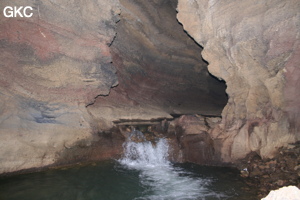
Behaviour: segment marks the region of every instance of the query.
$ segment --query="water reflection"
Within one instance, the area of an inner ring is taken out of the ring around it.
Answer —
[[[203,167],[192,164],[173,164],[166,160],[168,149],[166,140],[160,139],[154,147],[150,142],[134,143],[126,143],[125,148],[126,153],[123,159],[119,161],[111,161],[101,162],[83,166],[78,166],[66,169],[62,169],[50,170],[42,172],[8,177],[0,177],[0,199],[5,200],[105,200],[188,200],[197,200],[201,199],[209,200],[222,199],[241,200],[256,199],[255,190],[246,191],[241,188],[246,187],[237,171],[229,168],[211,167]]]

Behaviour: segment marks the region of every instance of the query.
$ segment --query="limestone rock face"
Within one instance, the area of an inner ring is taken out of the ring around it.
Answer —
[[[222,111],[222,122],[217,117],[204,121],[198,118],[184,119],[178,121],[185,134],[180,144],[185,148],[185,159],[192,162],[198,159],[194,152],[208,149],[209,153],[201,158],[204,162],[208,160],[220,160],[230,162],[243,157],[252,151],[257,151],[262,157],[270,157],[277,147],[300,139],[299,133],[300,91],[297,87],[300,83],[299,15],[300,3],[296,0],[281,1],[277,0],[255,1],[245,1],[179,0],[178,8],[176,0],[135,1],[123,0],[65,1],[5,0],[0,3],[1,11],[6,6],[33,6],[32,18],[6,18],[1,14],[0,25],[0,173],[61,163],[65,160],[84,160],[87,155],[91,158],[105,158],[120,153],[123,139],[120,135],[108,135],[105,131],[112,127],[114,121],[131,120],[150,120],[154,118],[171,118],[171,115],[186,114],[220,115]],[[214,78],[207,72],[207,65],[200,56],[202,49],[195,42],[204,47],[203,56],[209,63],[208,69]],[[178,18],[184,28],[195,40],[188,37],[176,19],[176,6],[178,9]],[[229,102],[224,91],[226,86],[214,77],[226,82]]]
[[[196,163],[202,165],[219,164],[221,163],[219,159],[217,154],[215,154],[215,150],[217,147],[211,137],[209,132],[214,125],[218,122],[220,118],[209,118],[198,115],[184,115],[170,122],[168,129],[169,140],[170,148],[170,159],[174,162],[189,162]]]
[[[0,6],[1,11],[7,6],[32,6],[34,15],[30,18],[4,18],[1,12],[0,25],[0,119],[0,173],[48,165],[55,163],[61,152],[72,147],[80,142],[81,146],[90,146],[95,139],[91,116],[86,109],[86,105],[93,103],[96,96],[109,94],[110,88],[118,84],[115,67],[113,66],[109,46],[115,35],[115,24],[118,19],[119,10],[118,1],[71,1],[63,2],[51,0],[43,1],[7,0],[9,1],[1,1]]]
[[[20,17],[14,18],[5,18],[1,13],[0,24],[0,134],[0,173],[50,165],[69,163],[80,160],[109,157],[121,152],[121,138],[116,137],[110,138],[105,134],[114,125],[114,121],[131,120],[148,120],[160,118],[172,118],[171,114],[183,114],[196,113],[219,116],[227,101],[224,83],[217,80],[208,73],[206,63],[202,61],[200,54],[202,49],[190,38],[186,34],[176,19],[177,0],[135,1],[122,0],[68,1],[63,2],[52,0],[39,1],[5,0],[0,3],[1,11],[7,6],[31,6],[33,16],[29,18]]]
[[[207,69],[207,65],[202,59],[200,54],[202,50],[192,39],[187,36],[182,27],[176,19],[176,12],[177,0],[136,1],[126,0],[120,0],[122,13],[121,11],[120,20],[117,25],[117,35],[111,47],[112,48],[113,62],[117,69],[119,83],[118,87],[112,89],[109,97],[101,97],[97,98],[95,104],[88,107],[89,111],[97,118],[101,119],[100,113],[107,113],[106,116],[111,116],[110,120],[127,119],[171,118],[170,114],[191,114],[196,113],[208,115],[216,115],[220,116],[222,110],[227,102],[227,97],[225,93],[225,84],[217,80],[208,73]]]
[[[211,133],[212,138],[222,142],[221,152],[223,161],[229,162],[243,157],[252,151],[256,151],[263,157],[271,157],[276,148],[300,139],[299,128],[300,91],[298,87],[300,83],[300,47],[299,43],[300,25],[300,1],[294,0],[282,1],[278,0],[256,1],[240,1],[234,0],[224,1],[202,0],[179,0],[177,18],[182,23],[184,28],[204,49],[202,53],[204,59],[209,63],[208,68],[211,74],[220,79],[225,80],[227,87],[226,91],[229,97],[228,103],[222,113],[222,121]]]

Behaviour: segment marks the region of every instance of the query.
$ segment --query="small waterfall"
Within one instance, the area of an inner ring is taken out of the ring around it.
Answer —
[[[167,161],[168,153],[168,145],[166,139],[161,138],[157,141],[155,145],[145,139],[140,131],[134,130],[129,138],[129,141],[126,142],[124,146],[124,157],[120,160],[119,160],[121,164],[125,165],[131,168],[137,169],[141,169],[162,166],[169,166],[170,164],[168,160]],[[132,136],[133,137],[138,138],[138,140],[142,140],[144,142],[135,142],[131,141]]]
[[[141,132],[137,131],[133,131],[127,142],[124,145],[124,154],[123,158],[119,160],[120,164],[129,169],[140,171],[140,181],[143,186],[147,188],[147,192],[135,200],[169,200],[173,199],[180,200],[189,200],[206,199],[209,197],[213,199],[220,199],[225,196],[212,192],[206,188],[210,184],[211,180],[207,179],[202,179],[197,177],[193,177],[191,173],[187,172],[180,168],[174,166],[167,160],[168,156],[168,141],[164,138],[158,138],[156,144],[152,144],[150,141],[146,141]],[[141,142],[135,142],[131,140],[132,137],[142,138]]]

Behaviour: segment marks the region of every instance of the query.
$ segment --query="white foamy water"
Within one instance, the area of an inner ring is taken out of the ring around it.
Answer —
[[[136,200],[183,200],[198,200],[206,199],[210,197],[214,199],[224,198],[225,196],[210,191],[207,187],[210,184],[211,180],[207,179],[202,179],[198,177],[193,177],[191,173],[187,172],[180,168],[174,166],[167,160],[168,156],[168,144],[166,139],[160,138],[156,144],[157,145],[152,145],[150,141],[136,143],[128,140],[124,145],[124,157],[118,161],[127,168],[137,170],[140,172],[140,183],[147,189],[144,196],[136,198]]]

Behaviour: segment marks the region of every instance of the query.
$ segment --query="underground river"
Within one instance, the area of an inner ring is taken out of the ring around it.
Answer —
[[[226,199],[255,199],[256,194],[256,190],[247,186],[243,181],[237,170],[231,168],[221,167],[213,167],[201,166],[187,163],[183,164],[175,164],[168,161],[168,146],[167,139],[158,137],[153,145],[150,141],[136,142],[131,141],[130,138],[124,144],[124,156],[120,159],[94,163],[67,168],[54,169],[41,172],[5,177],[0,177],[0,199],[7,200],[21,199],[26,200],[44,199],[51,200],[57,199],[72,200],[76,199],[85,200],[171,200],[203,200]],[[134,134],[141,134],[137,137],[142,137],[141,132],[135,130]]]

